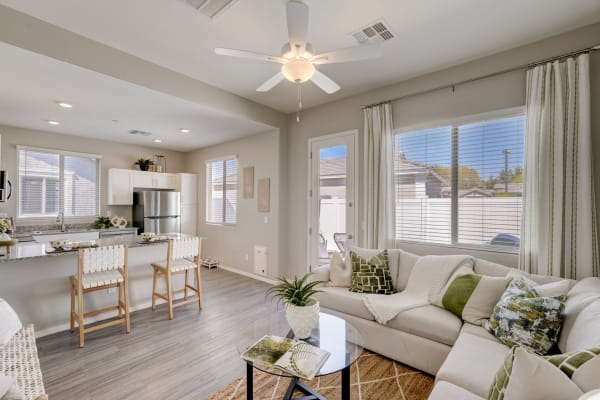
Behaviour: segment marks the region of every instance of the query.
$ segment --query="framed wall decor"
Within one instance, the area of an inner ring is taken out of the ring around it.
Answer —
[[[250,199],[254,198],[254,167],[252,166],[243,168],[243,199]]]
[[[262,178],[257,181],[257,208],[258,212],[270,212],[270,178]]]

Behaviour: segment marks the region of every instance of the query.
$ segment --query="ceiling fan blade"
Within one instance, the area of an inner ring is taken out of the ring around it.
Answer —
[[[270,90],[284,79],[283,73],[279,72],[277,74],[270,78],[257,88],[256,91],[261,92],[266,92]]]
[[[374,44],[369,45],[363,45],[345,48],[331,52],[319,54],[312,57],[310,61],[314,64],[324,64],[348,62],[376,58],[381,57],[381,46]]]
[[[275,56],[266,55],[249,51],[233,49],[221,48],[215,48],[215,54],[236,57],[252,59],[271,62],[275,62],[285,64],[288,60],[281,57]]]
[[[309,18],[309,10],[307,5],[300,1],[296,0],[292,0],[287,3],[286,7],[287,23],[290,47],[295,52],[297,56],[303,56],[306,46]]]
[[[314,83],[327,93],[331,94],[339,90],[340,86],[335,82],[331,79],[319,71],[317,69],[311,79]]]

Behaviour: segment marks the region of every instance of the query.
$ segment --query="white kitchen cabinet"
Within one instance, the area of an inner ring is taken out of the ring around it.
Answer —
[[[197,205],[194,204],[190,205],[181,205],[181,233],[192,235],[197,235]]]
[[[108,196],[107,205],[133,205],[133,193],[132,170],[110,168],[108,171],[108,181],[107,190]]]
[[[197,204],[197,175],[188,173],[178,173],[177,176],[177,189],[181,194],[181,205],[193,205]]]
[[[175,174],[162,173],[142,171],[132,171],[133,175],[133,187],[137,188],[152,189],[171,189],[175,190],[177,187],[177,180]]]

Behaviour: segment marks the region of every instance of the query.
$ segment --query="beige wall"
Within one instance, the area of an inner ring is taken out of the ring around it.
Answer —
[[[106,211],[110,209],[113,215],[121,215],[131,221],[131,206],[107,206],[107,172],[109,168],[132,168],[134,161],[140,157],[151,158],[156,153],[166,155],[168,172],[185,172],[185,162],[183,153],[114,142],[86,138],[74,136],[7,126],[0,126],[1,144],[2,158],[1,156],[2,169],[6,170],[15,190],[12,197],[8,202],[0,203],[0,212],[5,212],[11,216],[16,216],[17,202],[16,184],[17,180],[17,158],[16,145],[23,145],[60,150],[98,154],[102,155],[101,166],[101,214],[106,216]],[[21,220],[22,225],[26,224]]]
[[[280,132],[276,130],[186,153],[186,171],[198,174],[198,235],[208,237],[203,244],[203,257],[217,258],[223,265],[249,273],[253,273],[253,254],[255,245],[266,246],[268,250],[268,258],[267,277],[277,277],[280,273],[280,247],[285,244],[280,239],[280,199],[281,195],[280,152]],[[238,162],[238,194],[237,223],[233,226],[224,226],[206,223],[205,213],[206,201],[206,175],[205,160],[236,154]],[[262,213],[257,211],[256,183],[259,178],[270,177],[270,212]],[[242,169],[250,166],[254,166],[255,190],[254,199],[242,199]]]
[[[358,170],[360,183],[358,193],[362,193],[363,179],[362,171],[363,157],[363,124],[361,106],[485,75],[595,45],[600,41],[600,24],[596,24],[542,41],[390,86],[307,110],[302,113],[301,122],[296,124],[294,115],[288,116],[288,198],[287,206],[292,210],[286,220],[288,238],[286,271],[287,275],[303,273],[307,267],[307,167],[307,142],[308,138],[355,129],[359,130]],[[394,123],[397,128],[455,117],[471,115],[512,107],[523,106],[525,102],[525,71],[519,71],[458,86],[455,91],[445,90],[407,98],[393,104]],[[598,54],[594,54],[592,66],[593,103],[594,149],[596,154],[600,154],[600,117],[597,111],[600,104],[600,75]],[[495,253],[479,253],[493,260],[504,260],[506,264],[516,265],[516,257]],[[440,248],[429,248],[422,246],[411,250],[425,252],[439,252]],[[362,232],[362,209],[359,213],[359,237]],[[600,200],[600,172],[596,179]],[[596,171],[600,171],[600,166],[596,164]]]

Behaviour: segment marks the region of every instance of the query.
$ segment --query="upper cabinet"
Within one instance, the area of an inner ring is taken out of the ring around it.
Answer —
[[[107,189],[108,197],[107,201],[108,205],[132,205],[133,201],[133,190],[132,175],[130,170],[118,169],[113,168],[108,170],[108,182]]]
[[[107,186],[108,198],[107,205],[133,205],[133,189],[167,189],[176,190],[181,192],[181,205],[197,204],[197,176],[193,174],[182,173],[178,174],[151,172],[123,169],[112,168],[108,170],[108,182]]]

